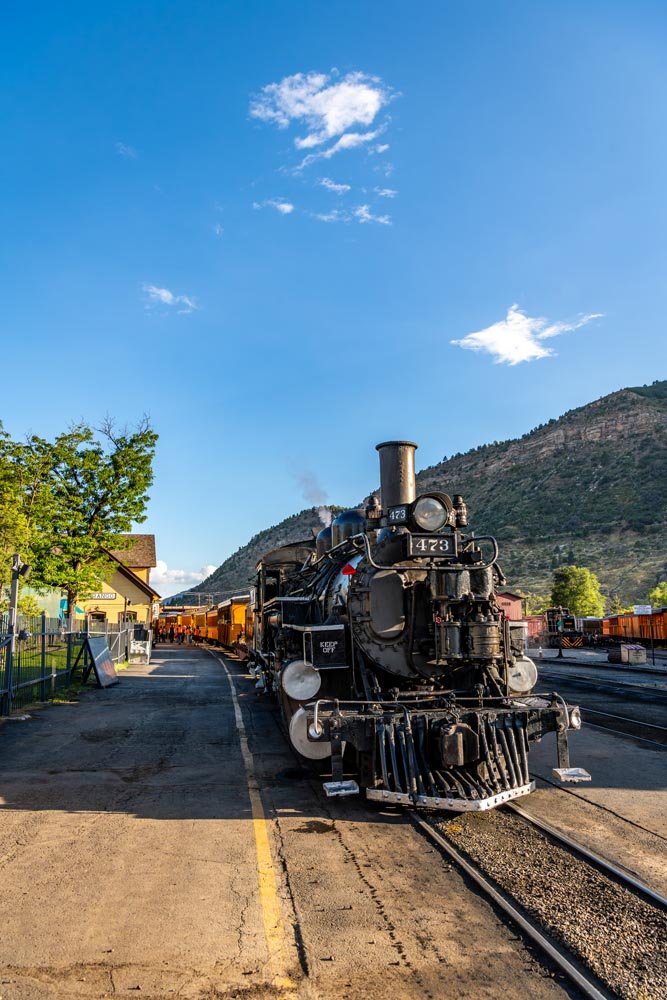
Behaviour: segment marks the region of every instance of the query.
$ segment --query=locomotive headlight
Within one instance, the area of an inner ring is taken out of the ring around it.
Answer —
[[[418,527],[425,531],[432,532],[439,531],[446,523],[448,519],[449,513],[444,503],[432,496],[425,496],[418,499],[415,504],[413,510],[413,517]]]
[[[571,729],[577,730],[581,729],[582,723],[580,708],[577,706],[570,708],[569,717],[569,725]]]

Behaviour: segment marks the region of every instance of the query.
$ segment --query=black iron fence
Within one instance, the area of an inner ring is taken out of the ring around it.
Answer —
[[[105,635],[116,666],[127,659],[135,628],[131,623],[114,625],[93,623],[83,620],[68,620],[49,618],[44,614],[36,618],[18,617],[13,645],[9,631],[8,615],[0,615],[0,715],[6,715],[31,703],[52,699],[59,690],[66,689],[72,682],[74,673],[88,667],[88,653],[85,641],[86,635]]]

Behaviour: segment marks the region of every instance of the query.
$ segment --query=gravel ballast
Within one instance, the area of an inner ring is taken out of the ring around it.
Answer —
[[[577,957],[623,1000],[663,1000],[667,995],[667,915],[658,904],[654,906],[606,875],[554,843],[519,817],[497,811],[492,813],[464,815],[450,820],[437,820],[435,824],[440,832],[489,876],[557,941]]]

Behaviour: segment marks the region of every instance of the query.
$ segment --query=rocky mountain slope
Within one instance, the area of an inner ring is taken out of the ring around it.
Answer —
[[[499,540],[502,564],[511,586],[527,592],[548,593],[554,567],[572,562],[592,568],[600,578],[604,594],[618,594],[624,603],[644,600],[648,590],[667,575],[667,380],[648,386],[622,389],[538,427],[518,439],[492,443],[447,459],[418,473],[418,491],[437,489],[465,496],[476,533],[493,533]],[[307,537],[322,525],[316,508],[307,509],[258,534],[229,558],[206,581],[187,593],[231,592],[248,586],[256,560],[265,552],[287,542]]]

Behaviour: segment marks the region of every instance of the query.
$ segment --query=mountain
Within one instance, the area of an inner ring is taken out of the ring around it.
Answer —
[[[667,573],[667,380],[647,386],[622,389],[535,428],[521,438],[488,444],[446,459],[417,473],[418,493],[431,488],[464,495],[470,514],[470,527],[480,534],[494,534],[500,544],[500,560],[511,587],[528,592],[549,593],[553,569],[566,562],[586,566],[598,573],[604,594],[617,594],[623,603],[643,602],[649,589]],[[259,533],[188,594],[232,591],[248,587],[256,561],[265,552],[287,542],[307,537],[322,525],[316,508],[309,508]]]

